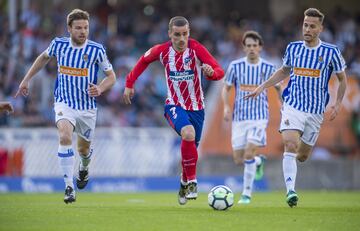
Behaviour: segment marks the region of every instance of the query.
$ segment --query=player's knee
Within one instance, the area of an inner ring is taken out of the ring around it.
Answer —
[[[65,133],[61,133],[59,136],[60,144],[63,145],[71,145],[72,143],[72,139],[71,135],[69,135]]]
[[[181,135],[182,139],[187,141],[191,141],[195,140],[195,133],[194,129],[188,128],[184,128],[181,133]]]
[[[292,140],[284,140],[285,151],[286,150],[288,152],[296,153],[297,152],[298,146],[297,142],[296,142]]]

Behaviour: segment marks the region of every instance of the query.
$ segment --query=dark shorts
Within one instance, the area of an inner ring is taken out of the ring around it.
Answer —
[[[169,105],[165,105],[164,108],[164,115],[168,122],[171,127],[181,136],[181,130],[184,126],[191,125],[194,127],[195,131],[195,136],[196,146],[198,146],[201,136],[204,120],[204,110],[194,111],[189,111],[185,110],[180,106]]]

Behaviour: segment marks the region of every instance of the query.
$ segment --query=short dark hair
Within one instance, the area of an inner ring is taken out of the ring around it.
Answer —
[[[172,18],[171,18],[169,22],[169,30],[171,30],[173,26],[182,26],[189,25],[189,23],[187,19],[185,17],[181,16],[176,16]]]
[[[71,27],[74,20],[85,20],[89,21],[90,19],[89,13],[80,9],[74,9],[68,14],[67,19],[67,25]]]
[[[325,17],[325,15],[317,9],[315,8],[308,8],[308,9],[304,11],[304,16],[312,17],[316,17],[319,18],[319,19],[322,24]]]
[[[255,40],[255,41],[259,41],[259,45],[262,46],[263,46],[264,42],[263,39],[259,33],[255,31],[246,31],[243,36],[242,41],[243,45],[245,46],[245,41],[247,38],[251,38]]]

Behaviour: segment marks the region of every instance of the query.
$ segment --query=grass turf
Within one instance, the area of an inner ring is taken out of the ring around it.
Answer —
[[[299,230],[303,231],[324,230],[360,230],[360,192],[320,192],[298,191],[300,197],[298,207],[290,209],[285,202],[285,195],[279,192],[261,193],[255,193],[251,204],[239,206],[235,202],[234,206],[227,211],[215,211],[207,205],[207,195],[201,192],[197,201],[190,201],[184,206],[177,205],[176,193],[143,193],[127,194],[123,193],[115,194],[78,193],[76,202],[72,204],[66,204],[62,202],[63,194],[0,194],[0,230],[59,230],[63,231],[70,230],[80,231],[85,230],[136,230],[147,231],[151,230],[162,231],[189,230],[193,231],[202,230],[288,230],[294,231]],[[239,199],[238,193],[234,199]]]

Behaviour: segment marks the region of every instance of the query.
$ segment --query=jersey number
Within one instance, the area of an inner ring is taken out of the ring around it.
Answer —
[[[88,129],[88,131],[87,129],[83,135],[88,139],[89,139],[91,131],[91,129]]]
[[[176,107],[171,107],[173,108],[170,108],[171,113],[172,111],[172,115],[173,119],[176,119],[177,117],[177,115],[175,111],[176,109]]]

